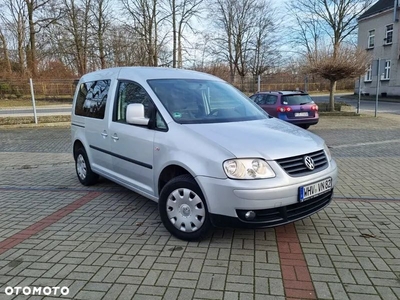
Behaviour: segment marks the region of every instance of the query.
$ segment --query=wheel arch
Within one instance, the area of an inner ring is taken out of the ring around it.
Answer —
[[[86,153],[87,153],[87,152],[84,145],[83,144],[79,139],[78,139],[74,141],[73,148],[73,157],[76,158],[76,154],[77,150],[81,148],[85,149]]]
[[[159,177],[158,175],[157,187],[158,195],[160,195],[163,188],[167,183],[167,182],[176,177],[182,175],[186,175],[184,174],[190,175],[194,180],[195,178],[191,172],[190,172],[185,168],[176,164],[172,164],[167,166],[161,171]]]

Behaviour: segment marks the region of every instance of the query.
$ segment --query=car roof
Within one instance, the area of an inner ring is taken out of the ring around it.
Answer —
[[[156,79],[200,79],[207,80],[222,81],[223,80],[212,75],[196,71],[181,69],[161,67],[115,67],[96,71],[86,74],[82,76],[81,81],[85,81],[94,80],[101,78],[106,78],[131,79],[135,79],[140,78],[141,80]]]
[[[276,94],[285,95],[298,95],[296,94],[303,95],[308,95],[308,93],[301,91],[293,90],[295,91],[284,90],[280,90],[282,91],[262,91],[255,93],[258,94],[271,94],[278,95]]]

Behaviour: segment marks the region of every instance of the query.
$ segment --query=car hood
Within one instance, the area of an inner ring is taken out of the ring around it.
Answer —
[[[252,157],[261,157],[268,160],[272,160],[309,153],[323,149],[324,142],[321,138],[310,132],[288,123],[275,118],[261,120],[238,122],[203,124],[195,124],[185,125],[188,129],[217,144],[229,151],[235,156],[239,158]]]

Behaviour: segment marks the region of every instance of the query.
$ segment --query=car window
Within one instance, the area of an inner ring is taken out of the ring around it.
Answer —
[[[167,126],[164,120],[159,112],[157,110],[156,115],[156,128],[162,130],[166,130],[167,128]]]
[[[299,105],[311,103],[315,103],[314,102],[308,94],[295,94],[293,95],[286,95],[282,96],[282,100],[281,100],[283,105]]]
[[[259,104],[260,104],[260,102],[262,99],[262,95],[254,95],[250,97],[254,102],[254,103]]]
[[[126,111],[129,104],[139,103],[144,105],[146,118],[151,118],[152,109],[154,105],[150,97],[144,88],[140,85],[134,82],[122,81],[119,84],[116,105],[114,109],[114,116],[113,120],[122,123],[126,123]],[[161,129],[166,129],[167,127],[162,117],[158,111],[156,113],[156,128]]]
[[[251,100],[255,101],[257,99],[258,95],[253,95],[249,97]]]
[[[264,111],[246,96],[232,86],[227,83],[218,81],[187,79],[154,79],[148,81],[148,83],[174,120],[179,123],[191,124],[198,123],[228,122],[263,119],[269,117]]]
[[[264,95],[263,100],[263,104],[267,105],[271,105],[275,104],[277,100],[277,96],[273,95]]]
[[[105,111],[109,88],[110,86],[111,80],[100,80],[98,81],[94,81],[82,83],[79,87],[75,108],[75,115],[77,115],[99,119],[103,119]]]

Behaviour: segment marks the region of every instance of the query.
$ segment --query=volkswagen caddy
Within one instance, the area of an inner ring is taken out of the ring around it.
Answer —
[[[136,67],[122,67],[101,70],[84,75],[78,82],[73,102],[71,129],[73,148],[77,176],[82,185],[93,185],[100,175],[158,203],[160,217],[167,230],[180,239],[191,240],[202,238],[212,226],[246,227],[251,228],[277,226],[305,218],[326,207],[331,201],[334,187],[337,181],[337,166],[323,140],[312,133],[271,116],[233,86],[214,76],[194,71],[168,68]]]

